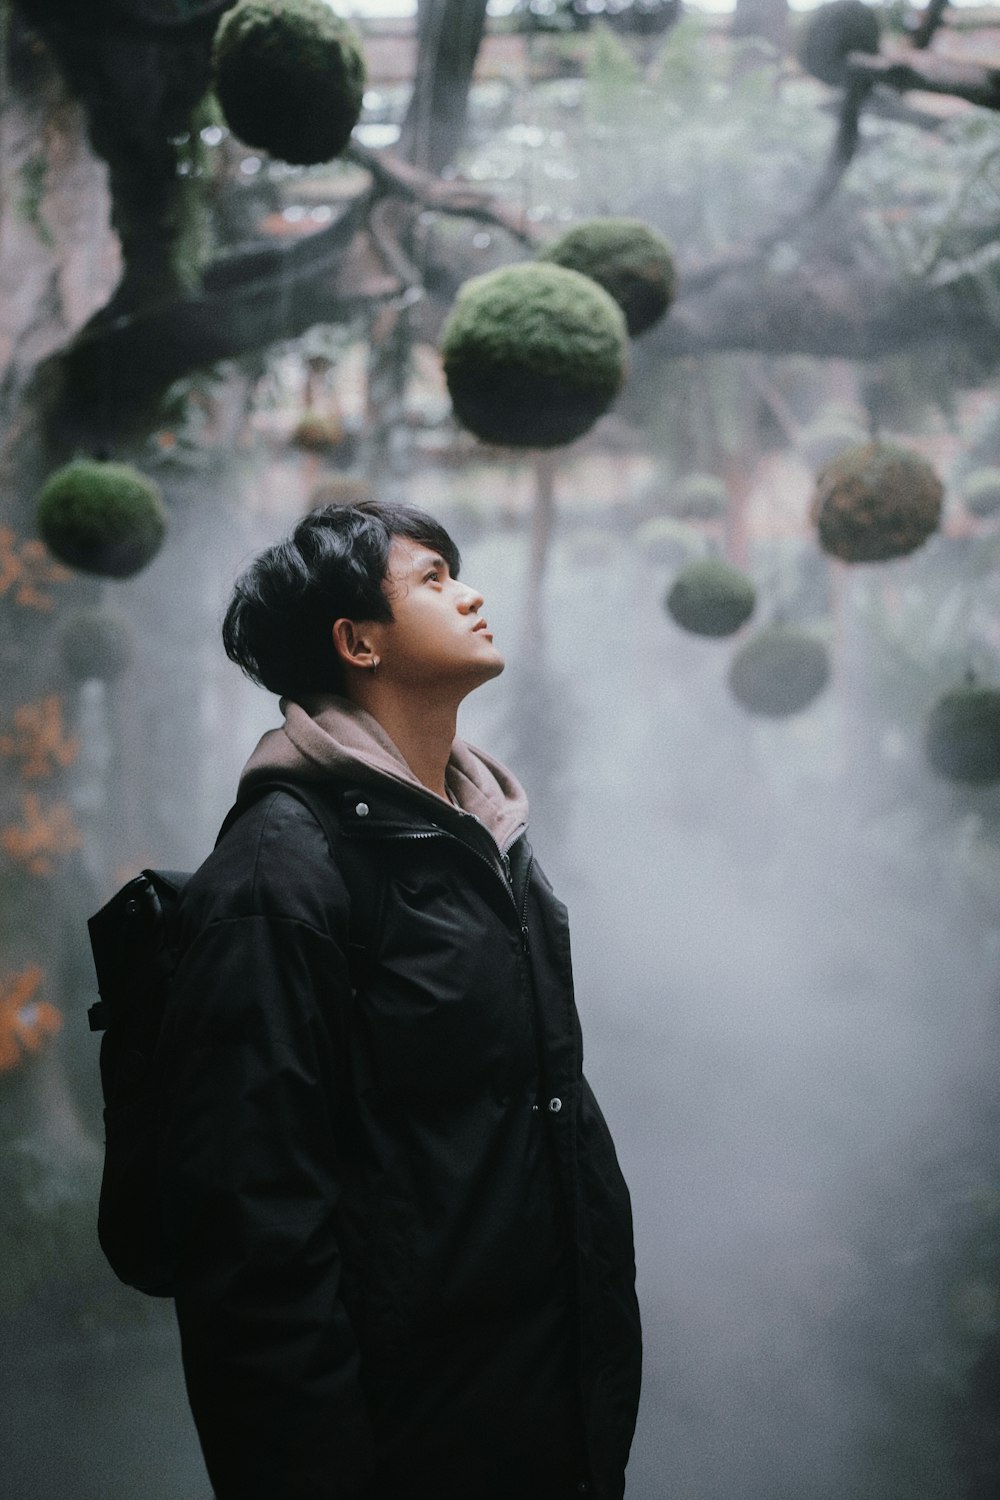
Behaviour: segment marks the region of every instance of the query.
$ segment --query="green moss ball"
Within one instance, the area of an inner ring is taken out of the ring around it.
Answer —
[[[542,251],[538,259],[577,271],[592,278],[608,292],[624,313],[629,334],[635,336],[651,327],[665,315],[675,296],[677,276],[672,250],[664,238],[640,220],[625,218],[595,218],[575,225]]]
[[[925,743],[929,762],[938,774],[953,781],[982,784],[1000,779],[1000,691],[973,683],[965,683],[944,695],[933,708],[928,720]]]
[[[215,91],[229,126],[240,140],[289,163],[305,165],[329,161],[344,149],[361,111],[365,81],[365,67],[357,34],[321,0],[241,0],[222,16],[214,41]]]
[[[691,526],[669,517],[657,517],[643,523],[636,531],[632,540],[649,563],[659,566],[664,565],[676,569],[706,554],[708,546],[705,537]]]
[[[828,553],[848,562],[877,562],[906,555],[919,548],[938,527],[942,513],[943,485],[931,465],[922,457],[894,445],[872,440],[844,452],[822,469],[818,475],[813,510],[821,546]]]
[[[745,709],[755,715],[778,718],[794,715],[809,706],[827,684],[830,674],[829,652],[823,642],[809,633],[788,625],[771,625],[761,629],[736,652],[730,665],[728,679],[731,692]]]
[[[114,612],[100,608],[78,609],[64,620],[60,634],[61,655],[67,670],[72,677],[80,681],[96,680],[110,682],[121,676],[131,664],[133,649],[133,631],[128,619]]]
[[[973,471],[966,478],[962,488],[962,499],[967,510],[981,518],[991,517],[1000,512],[1000,468],[988,467]]]
[[[861,0],[832,0],[813,11],[803,25],[799,48],[799,60],[806,71],[821,81],[835,87],[843,87],[847,77],[846,59],[851,52],[875,53],[879,50],[880,28],[877,13]]]
[[[300,417],[293,431],[291,440],[293,444],[308,451],[321,452],[336,448],[343,443],[345,435],[343,425],[337,417],[323,412],[307,411]]]
[[[815,472],[849,449],[862,445],[867,439],[867,430],[853,419],[845,416],[823,416],[802,429],[797,438],[797,449],[806,463]]]
[[[729,499],[728,491],[723,481],[716,476],[704,473],[692,473],[685,476],[671,487],[668,498],[668,507],[671,514],[685,520],[713,521],[723,519],[728,511]]]
[[[117,463],[78,459],[55,472],[45,484],[38,501],[37,522],[42,538],[56,559],[80,571],[115,578],[130,577],[148,565],[159,550],[166,532],[168,516],[158,487],[133,467]]]
[[[443,368],[457,419],[483,441],[515,447],[555,447],[582,436],[614,401],[626,375],[627,335],[624,317],[614,300],[591,279],[564,267],[538,262],[504,267],[469,280],[462,286],[442,334]]]
[[[753,612],[756,601],[756,590],[751,580],[743,572],[716,556],[690,563],[682,569],[667,594],[665,604],[670,616],[685,630],[702,636],[721,637],[731,635],[743,625]]]

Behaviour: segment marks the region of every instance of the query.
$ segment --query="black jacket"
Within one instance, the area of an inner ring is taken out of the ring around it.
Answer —
[[[635,1422],[642,1362],[630,1203],[607,1126],[586,1080],[572,983],[567,916],[521,834],[503,855],[477,818],[399,787],[326,780],[336,833],[332,848],[309,808],[284,791],[265,791],[234,823],[186,888],[182,918],[182,953],[162,1037],[161,1205],[178,1287],[176,1303],[189,1398],[218,1500],[438,1500],[619,1499]]]

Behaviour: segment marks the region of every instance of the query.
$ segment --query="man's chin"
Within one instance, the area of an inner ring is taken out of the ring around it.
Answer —
[[[506,662],[502,654],[493,647],[490,657],[475,663],[476,686],[480,685],[497,677],[505,670]]]

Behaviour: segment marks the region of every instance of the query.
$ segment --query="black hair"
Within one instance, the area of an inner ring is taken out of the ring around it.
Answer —
[[[226,654],[253,681],[278,695],[295,699],[316,693],[343,693],[345,682],[343,663],[332,641],[331,626],[341,616],[356,621],[387,621],[393,618],[390,600],[384,591],[392,538],[401,537],[420,542],[442,554],[453,577],[458,577],[461,559],[457,546],[443,527],[420,509],[376,500],[363,500],[351,505],[329,505],[310,512],[298,524],[290,536],[261,552],[237,579],[221,630]]]

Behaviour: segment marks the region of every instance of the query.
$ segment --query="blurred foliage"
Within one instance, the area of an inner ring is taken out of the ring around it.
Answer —
[[[995,111],[972,109],[948,121],[934,132],[924,132],[886,121],[868,124],[865,131],[866,147],[851,166],[849,180],[852,190],[863,199],[867,229],[872,244],[899,275],[937,287],[949,285],[976,300],[991,323],[1000,323],[1000,118]]]
[[[680,0],[510,0],[500,8],[498,20],[501,27],[529,33],[564,34],[586,32],[596,20],[612,25],[619,31],[645,35],[654,35],[666,29],[675,22],[680,12]]]

